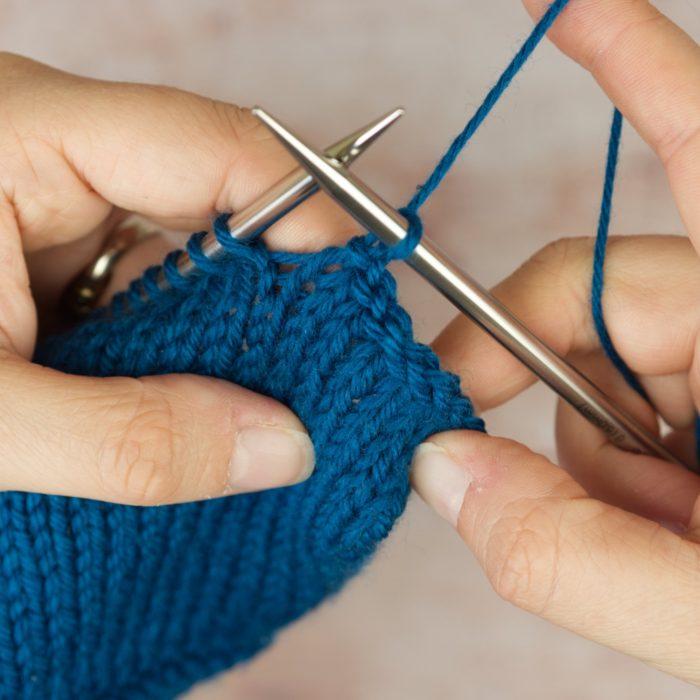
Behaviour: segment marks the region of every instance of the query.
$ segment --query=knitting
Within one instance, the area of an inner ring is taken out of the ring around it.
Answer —
[[[215,227],[230,256],[221,264],[206,261],[194,236],[187,249],[207,274],[176,281],[179,287],[136,308],[119,308],[123,298],[67,336],[53,339],[41,351],[40,359],[67,371],[97,375],[191,372],[226,378],[286,402],[306,425],[317,449],[317,471],[309,481],[288,489],[179,506],[137,508],[71,499],[11,495],[6,506],[25,530],[49,523],[47,536],[19,558],[49,567],[45,591],[16,592],[15,605],[35,605],[38,620],[27,609],[10,621],[10,629],[25,618],[29,626],[22,640],[35,648],[24,663],[18,663],[19,644],[3,649],[13,661],[14,687],[27,689],[33,676],[52,688],[61,682],[59,696],[171,696],[197,680],[249,656],[267,644],[275,631],[335,591],[360,567],[403,510],[408,493],[407,467],[414,447],[433,432],[459,427],[481,429],[482,424],[460,392],[457,378],[440,371],[432,351],[412,341],[410,319],[396,303],[394,280],[385,269],[387,249],[366,238],[313,255],[270,253],[263,244],[238,243],[226,235],[223,216]],[[28,587],[42,582],[40,572],[22,574],[20,560],[16,574]],[[3,540],[3,561],[14,543]],[[58,620],[50,620],[44,611],[53,609]]]
[[[411,235],[397,248],[389,249],[369,234],[342,246],[307,255],[268,251],[263,242],[241,243],[228,237],[223,216],[215,221],[215,233],[228,254],[217,263],[206,259],[199,246],[202,234],[193,235],[186,247],[199,273],[183,279],[176,270],[176,252],[74,330],[49,339],[37,350],[36,361],[68,372],[98,376],[187,372],[223,378],[285,402],[308,428],[316,449],[317,469],[309,481],[290,488],[176,506],[139,508],[68,498],[16,493],[0,495],[0,696],[4,698],[170,698],[198,681],[250,657],[270,643],[274,633],[334,593],[362,567],[402,513],[409,492],[408,467],[414,448],[432,433],[458,428],[483,430],[456,377],[442,371],[432,350],[414,342],[410,320],[396,300],[395,281],[385,268],[390,259],[406,257],[422,235],[418,212],[568,1],[559,0],[552,5],[482,105],[404,211],[411,222]],[[160,291],[155,279],[161,268],[171,286],[167,292]],[[150,300],[141,299],[142,285]]]

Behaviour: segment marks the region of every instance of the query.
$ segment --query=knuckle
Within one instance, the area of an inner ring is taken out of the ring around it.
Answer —
[[[508,508],[495,524],[489,536],[486,550],[485,569],[493,588],[500,597],[526,610],[542,615],[554,595],[557,586],[559,563],[559,525],[553,518],[549,508],[540,503],[518,502]]]
[[[182,483],[182,474],[178,457],[182,452],[184,438],[171,404],[166,397],[149,385],[139,380],[132,380],[128,389],[117,397],[110,416],[110,428],[100,447],[98,454],[98,472],[105,492],[110,499],[135,505],[156,505],[172,501],[179,491]]]
[[[700,150],[700,126],[696,123],[680,129],[676,131],[670,129],[671,135],[661,139],[656,147],[658,151],[663,164],[669,171],[673,165],[680,165],[678,161],[682,161],[686,158],[695,158]]]
[[[556,273],[566,274],[566,270],[571,268],[572,264],[577,264],[584,260],[588,260],[593,252],[594,238],[585,237],[564,237],[548,243],[530,259],[529,264],[537,267],[541,267]]]
[[[588,307],[590,277],[594,240],[589,237],[571,237],[559,239],[549,243],[532,256],[521,268],[517,277],[519,287],[533,299],[540,299],[542,303],[548,306],[556,304],[562,321],[571,331],[560,336],[573,339],[585,334],[587,326],[587,316],[580,311]],[[558,347],[561,352],[569,351],[567,347]]]
[[[224,129],[228,133],[240,144],[249,143],[264,140],[274,140],[273,136],[260,120],[253,115],[250,109],[219,101],[212,101],[213,109]]]

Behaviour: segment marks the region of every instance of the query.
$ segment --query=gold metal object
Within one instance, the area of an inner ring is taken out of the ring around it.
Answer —
[[[137,217],[131,216],[120,224],[108,235],[102,248],[95,260],[76,276],[66,289],[61,301],[62,308],[72,316],[78,318],[84,318],[97,306],[102,295],[111,281],[115,267],[125,252],[144,239],[157,233],[156,229]]]

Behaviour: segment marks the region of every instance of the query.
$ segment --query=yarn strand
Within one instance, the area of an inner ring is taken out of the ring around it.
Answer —
[[[461,132],[452,142],[447,150],[424,183],[419,187],[406,207],[416,213],[438,187],[453,165],[463,149],[485,120],[518,73],[523,67],[552,25],[568,4],[569,0],[556,0],[550,6],[492,88],[488,92],[484,100]]]
[[[606,355],[624,378],[630,387],[646,399],[647,395],[639,380],[617,351],[609,334],[603,313],[602,298],[604,287],[604,269],[611,218],[614,187],[619,157],[623,119],[621,111],[614,109],[609,141],[602,198],[594,250],[591,291],[591,307],[594,324],[602,347]]]
[[[629,386],[651,404],[651,400],[640,381],[615,348],[608,331],[603,312],[602,299],[604,288],[604,279],[605,263],[611,218],[614,187],[617,171],[623,123],[623,117],[620,111],[615,108],[611,127],[600,212],[594,250],[591,291],[591,307],[594,324],[602,347],[606,355],[624,378]],[[696,461],[700,464],[700,415],[695,416],[695,447]]]

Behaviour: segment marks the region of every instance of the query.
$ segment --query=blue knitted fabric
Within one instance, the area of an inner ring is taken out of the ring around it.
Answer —
[[[174,696],[196,682],[249,657],[267,645],[278,630],[338,590],[364,564],[404,509],[408,492],[408,467],[414,448],[432,433],[455,428],[484,429],[454,376],[441,371],[432,350],[413,341],[410,319],[397,303],[395,283],[385,266],[389,260],[408,256],[423,230],[417,213],[567,2],[556,0],[404,213],[412,224],[409,237],[391,250],[368,234],[343,246],[308,255],[270,252],[263,243],[232,242],[220,217],[214,228],[228,255],[216,264],[202,256],[199,233],[187,245],[199,273],[184,280],[176,271],[176,252],[74,330],[46,341],[37,351],[37,361],[68,372],[98,376],[187,372],[224,378],[287,403],[306,425],[316,448],[317,470],[307,482],[290,488],[176,506],[140,508],[69,498],[13,493],[0,495],[0,698],[161,698]],[[161,293],[155,281],[161,268],[172,289]]]
[[[271,254],[262,243],[244,245],[227,238],[220,218],[216,228],[230,253],[225,262],[214,264],[202,258],[197,235],[188,248],[205,273],[186,280],[176,276],[172,255],[165,267],[176,288],[165,295],[152,288],[153,272],[145,277],[154,299],[140,305],[133,294],[120,296],[109,311],[102,311],[71,333],[48,341],[37,358],[64,371],[99,376],[188,372],[224,378],[279,399],[292,408],[307,427],[317,450],[317,470],[310,480],[292,488],[178,506],[138,508],[73,499],[15,494],[3,496],[0,550],[7,585],[0,593],[0,671],[7,697],[168,697],[210,674],[246,658],[268,644],[275,631],[335,591],[362,565],[402,512],[409,491],[407,469],[413,449],[430,434],[450,428],[482,428],[455,377],[441,371],[432,350],[413,341],[409,317],[396,303],[394,280],[385,269],[388,250],[368,237],[312,255]]]

